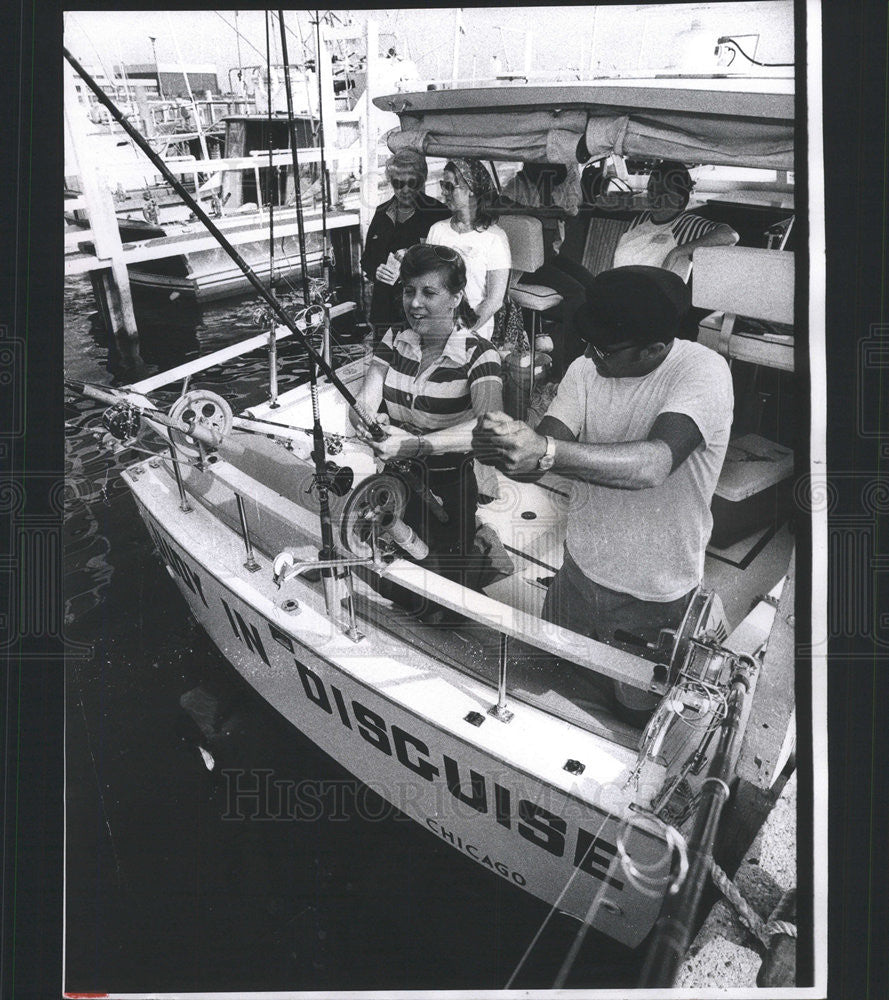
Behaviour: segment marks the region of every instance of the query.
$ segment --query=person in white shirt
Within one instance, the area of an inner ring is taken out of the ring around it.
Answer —
[[[635,218],[619,241],[614,254],[613,267],[644,265],[660,267],[673,271],[686,281],[690,278],[694,251],[700,246],[734,246],[740,237],[730,226],[705,219],[693,212],[686,211],[694,184],[687,168],[677,161],[661,160],[653,169],[648,181],[647,194],[650,207]]]
[[[466,299],[478,318],[472,330],[490,341],[493,331],[493,316],[503,304],[508,282],[511,259],[506,232],[496,224],[496,215],[490,210],[496,194],[492,178],[484,166],[477,158],[449,160],[445,167],[441,187],[445,203],[451,211],[451,218],[434,223],[428,231],[427,243],[450,247],[459,252],[465,262],[467,274]]]
[[[629,266],[600,273],[575,323],[588,345],[585,355],[571,364],[548,411],[535,430],[500,413],[483,417],[472,439],[477,460],[491,464],[510,475],[539,474],[549,468],[573,479],[564,562],[549,588],[543,610],[546,619],[596,639],[621,645],[620,633],[629,633],[638,643],[655,642],[661,629],[677,627],[703,574],[705,550],[712,527],[710,507],[729,440],[733,406],[731,374],[724,357],[697,343],[674,339],[682,317],[689,307],[690,291],[679,276],[655,266]],[[653,706],[618,684],[615,692],[619,706],[647,709]]]

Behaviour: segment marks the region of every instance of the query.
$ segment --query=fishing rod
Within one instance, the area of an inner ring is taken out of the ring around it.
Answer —
[[[383,428],[356,399],[331,366],[315,349],[291,319],[285,309],[267,289],[259,278],[215,224],[199,203],[189,192],[142,136],[121,113],[75,57],[63,45],[63,55],[103,106],[149,159],[241,270],[259,295],[268,305],[284,326],[288,328],[305,349],[309,357],[328,378],[359,417],[375,440],[381,440],[386,436]],[[291,139],[295,151],[295,136],[291,117],[290,123]],[[308,304],[308,281],[304,271],[304,288]],[[301,218],[301,205],[297,199],[298,223]]]
[[[313,446],[312,456],[315,466],[314,480],[319,500],[319,514],[321,533],[321,547],[319,551],[319,561],[322,565],[322,580],[328,614],[333,614],[336,596],[334,587],[336,576],[336,568],[330,564],[337,557],[329,498],[330,481],[323,430],[321,423],[317,379],[317,367],[313,357],[310,361],[310,391],[313,419]],[[285,73],[285,87],[291,150],[293,163],[301,264],[304,292],[308,305],[309,293],[307,270],[307,255],[302,220],[301,191],[286,33],[283,10],[279,9],[278,16]],[[323,304],[325,329],[327,333],[329,319],[326,305]],[[320,72],[320,50],[316,55],[316,72]],[[326,244],[326,215],[324,221],[324,238]],[[319,103],[319,125],[321,117],[321,109]],[[322,205],[323,201],[323,178],[322,174]]]
[[[692,833],[687,843],[689,867],[685,878],[675,893],[667,895],[658,918],[639,982],[639,988],[671,987],[691,942],[696,925],[696,918],[713,863],[713,850],[722,809],[730,795],[729,781],[741,732],[741,722],[752,679],[758,667],[751,657],[740,656],[732,679],[727,700],[727,709],[709,773],[702,786],[701,799]]]

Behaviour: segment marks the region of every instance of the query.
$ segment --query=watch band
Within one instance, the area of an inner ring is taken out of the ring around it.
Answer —
[[[554,463],[556,442],[555,439],[549,436],[545,436],[546,448],[544,453],[537,462],[537,466],[538,470],[545,471],[551,469]]]

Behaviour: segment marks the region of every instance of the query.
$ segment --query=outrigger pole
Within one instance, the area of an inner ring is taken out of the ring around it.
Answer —
[[[99,101],[154,165],[242,271],[261,298],[267,303],[276,317],[291,331],[307,352],[309,357],[328,378],[357,414],[375,440],[382,440],[385,435],[381,426],[355,398],[330,365],[314,348],[280,303],[265,287],[259,278],[215,224],[199,203],[189,192],[142,136],[120,112],[114,104],[67,48],[63,46],[63,54]],[[304,281],[307,289],[307,278],[304,274]],[[298,213],[301,205],[297,201]]]

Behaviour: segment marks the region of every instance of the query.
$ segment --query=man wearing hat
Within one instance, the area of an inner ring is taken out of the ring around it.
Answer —
[[[677,328],[690,303],[689,289],[678,275],[658,267],[630,266],[599,273],[590,288],[586,304],[576,313],[575,326],[588,348],[569,368],[548,411],[535,430],[502,414],[490,414],[481,421],[472,439],[477,458],[511,475],[540,473],[550,469],[573,479],[564,562],[549,588],[543,610],[545,619],[605,642],[615,642],[615,633],[629,633],[645,642],[657,640],[659,630],[680,624],[691,593],[702,579],[705,550],[712,526],[710,506],[728,443],[734,402],[729,367],[720,355],[697,343],[675,339]],[[634,691],[617,687],[618,702],[628,707],[649,708],[630,697]]]
[[[441,202],[427,195],[424,190],[428,169],[425,156],[417,150],[406,148],[394,154],[386,164],[386,175],[394,195],[378,207],[369,226],[361,263],[362,270],[372,285],[372,301],[368,318],[378,338],[392,326],[404,325],[404,320],[397,266],[389,266],[390,254],[399,254],[424,239],[433,223],[450,215],[450,210]]]

